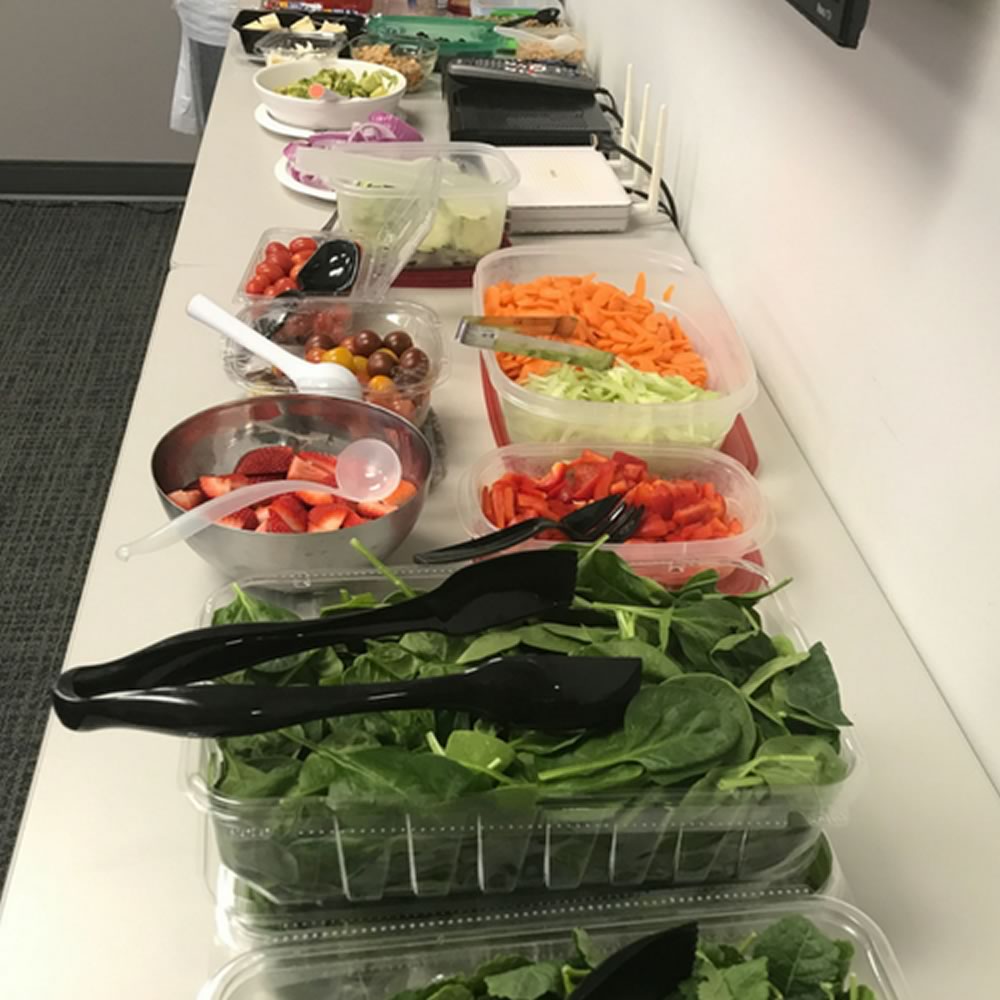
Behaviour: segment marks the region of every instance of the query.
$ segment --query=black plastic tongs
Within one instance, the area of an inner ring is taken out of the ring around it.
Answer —
[[[507,556],[460,569],[432,592],[387,607],[317,620],[221,626],[182,633],[109,663],[72,669],[61,675],[53,689],[54,709],[62,723],[75,731],[127,726],[173,734],[220,737],[250,734],[331,716],[408,708],[450,708],[469,711],[521,725],[564,730],[616,723],[640,684],[640,661],[536,656],[506,657],[452,676],[384,684],[273,688],[263,686],[198,684],[273,659],[334,644],[418,631],[467,635],[568,609],[574,597],[577,561],[574,552],[549,550]]]

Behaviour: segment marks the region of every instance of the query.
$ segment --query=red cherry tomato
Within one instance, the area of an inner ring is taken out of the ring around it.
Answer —
[[[255,275],[254,277],[249,280],[245,286],[245,290],[247,294],[256,295],[262,295],[269,284],[266,280]]]
[[[270,241],[265,248],[265,258],[275,252],[279,252],[286,253],[290,252],[288,247],[284,244],[278,241]]]
[[[285,272],[274,260],[266,260],[257,265],[255,272],[256,277],[262,279],[266,284],[270,284],[285,276]]]
[[[267,297],[271,298],[275,297],[278,293],[275,283],[267,287],[262,294]]]
[[[311,254],[315,252],[318,246],[316,241],[312,238],[303,236],[292,240],[289,244],[289,249],[293,255],[302,252],[307,252]]]
[[[281,268],[283,273],[287,273],[292,265],[292,255],[286,250],[275,250],[267,254],[266,261],[274,264]]]
[[[292,254],[292,258],[293,265],[303,264],[309,260],[313,255],[313,251],[301,251]]]
[[[297,282],[298,276],[305,264],[305,262],[301,262],[293,265],[289,273],[288,277]]]
[[[276,295],[283,293],[283,292],[297,289],[297,284],[291,277],[282,277],[274,283],[271,287]]]

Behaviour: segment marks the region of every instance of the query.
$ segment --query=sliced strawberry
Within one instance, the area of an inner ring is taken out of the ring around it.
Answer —
[[[327,470],[328,474],[336,476],[337,458],[335,455],[319,452],[302,450],[298,453],[298,457],[302,459]]]
[[[270,509],[270,504],[262,504],[254,508],[254,513],[258,524],[262,525],[265,524],[268,518]]]
[[[362,525],[368,523],[367,519],[358,515],[353,511],[349,511],[344,521],[343,526],[345,528],[350,528]]]
[[[328,483],[332,486],[336,484],[335,475],[328,464],[315,462],[299,454],[294,457],[288,470],[287,478],[294,480],[304,480]]]
[[[272,505],[267,511],[267,515],[265,520],[257,526],[256,532],[261,533],[296,533],[286,520],[275,512]]]
[[[309,511],[308,520],[308,532],[318,532],[339,530],[344,525],[346,520],[352,513],[348,507],[338,503],[328,503],[314,507]]]
[[[390,504],[397,506],[401,506],[414,496],[417,491],[416,485],[405,479],[400,481],[399,485],[393,493],[386,497],[384,502]]]
[[[187,489],[175,490],[167,494],[167,498],[177,506],[184,510],[189,510],[204,502],[206,498],[203,492],[197,488]]]
[[[255,530],[258,525],[258,521],[255,511],[251,508],[247,507],[232,513],[218,520],[216,523],[220,525],[241,530]]]
[[[385,501],[361,501],[357,503],[357,512],[362,516],[369,519],[375,519],[393,513],[398,507]]]
[[[295,496],[287,494],[279,497],[272,502],[267,523],[270,529],[273,522],[279,519],[285,522],[290,531],[298,533],[305,532],[308,524],[308,513],[306,507]]]
[[[294,456],[294,450],[289,446],[263,446],[255,449],[243,455],[237,464],[234,473],[251,476],[276,474],[281,475],[286,473]]]
[[[279,481],[285,479],[285,475],[282,473],[277,473],[273,474],[251,474],[246,477],[251,483]]]
[[[210,476],[200,476],[199,481],[200,490],[209,498],[213,498],[224,495],[238,488],[249,485],[249,480],[245,475],[234,475]]]
[[[301,490],[293,495],[309,507],[328,506],[335,499],[331,494],[319,491]]]

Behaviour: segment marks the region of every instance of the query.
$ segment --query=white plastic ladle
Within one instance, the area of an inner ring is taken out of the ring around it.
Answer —
[[[287,351],[240,320],[204,295],[197,294],[188,302],[187,311],[189,316],[220,333],[283,372],[295,385],[297,390],[357,400],[362,400],[362,388],[355,375],[340,365],[329,363],[311,363]]]
[[[385,442],[370,437],[350,443],[337,456],[337,487],[306,480],[282,480],[258,483],[239,488],[197,506],[150,533],[117,549],[115,554],[125,562],[132,556],[160,550],[188,538],[230,514],[249,506],[283,494],[304,491],[329,493],[331,497],[357,501],[374,501],[383,499],[395,491],[402,479],[402,469],[399,457],[393,448]]]

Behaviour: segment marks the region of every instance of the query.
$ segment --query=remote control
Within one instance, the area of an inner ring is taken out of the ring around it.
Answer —
[[[520,61],[514,59],[481,57],[483,58],[453,58],[447,65],[447,73],[456,81],[473,81],[522,84],[557,89],[594,93],[598,82],[588,73],[580,68],[557,63]]]

